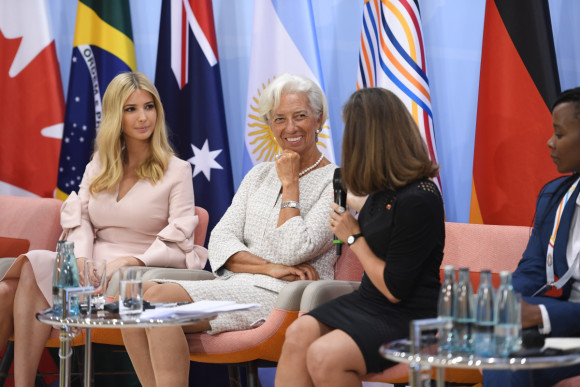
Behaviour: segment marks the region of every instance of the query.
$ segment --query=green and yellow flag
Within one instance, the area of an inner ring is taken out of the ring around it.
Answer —
[[[64,126],[59,165],[56,197],[65,200],[72,191],[77,191],[86,166],[94,149],[94,139],[101,120],[102,110],[102,97],[109,82],[119,73],[136,70],[136,63],[132,32],[129,0],[79,0],[78,5],[72,56]]]

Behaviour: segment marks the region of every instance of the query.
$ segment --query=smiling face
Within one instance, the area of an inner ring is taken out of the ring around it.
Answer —
[[[154,130],[157,118],[157,111],[155,106],[154,99],[151,93],[142,89],[138,89],[131,94],[123,106],[122,131],[126,143],[132,140],[141,141],[148,141]]]
[[[302,156],[308,153],[316,150],[316,132],[322,125],[320,114],[315,114],[310,107],[307,95],[302,93],[285,93],[281,95],[279,107],[271,113],[270,126],[279,146],[283,149],[293,150]]]
[[[567,173],[580,171],[580,121],[579,112],[574,102],[565,102],[556,106],[553,111],[553,121],[554,133],[549,139],[547,144],[550,149],[550,154],[560,173]]]

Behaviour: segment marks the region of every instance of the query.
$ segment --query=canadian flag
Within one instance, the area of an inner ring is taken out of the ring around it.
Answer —
[[[0,194],[7,195],[53,197],[55,192],[64,114],[64,99],[55,45],[48,22],[45,0],[0,1]]]

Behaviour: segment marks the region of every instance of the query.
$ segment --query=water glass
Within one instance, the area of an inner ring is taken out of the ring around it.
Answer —
[[[106,301],[106,261],[90,260],[86,260],[84,268],[84,286],[93,286],[95,289],[91,296],[91,304],[98,310],[102,310]]]
[[[143,272],[142,268],[136,267],[124,267],[120,269],[120,283],[119,306],[119,314],[123,317],[136,317],[140,315],[143,310],[143,302],[142,279]]]

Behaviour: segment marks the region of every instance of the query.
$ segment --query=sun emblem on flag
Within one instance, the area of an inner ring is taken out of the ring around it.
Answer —
[[[246,135],[246,144],[254,165],[264,161],[273,161],[275,156],[281,150],[268,124],[261,119],[258,109],[259,99],[262,93],[272,80],[268,79],[266,83],[262,83],[260,87],[257,88],[256,93],[252,98],[248,111],[248,117]],[[328,145],[323,142],[330,142],[329,126],[324,124],[321,131],[318,135],[319,140],[316,145],[326,149]]]
[[[271,81],[269,78],[266,84],[263,83],[260,88],[257,89],[256,95],[252,96],[252,101],[249,106],[247,138],[246,141],[252,159],[254,163],[265,161],[272,161],[277,153],[279,152],[279,147],[271,130],[268,124],[261,119],[258,109],[259,99],[263,91]]]

